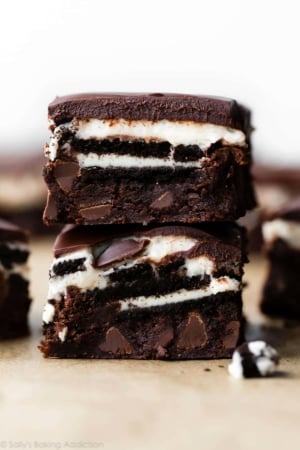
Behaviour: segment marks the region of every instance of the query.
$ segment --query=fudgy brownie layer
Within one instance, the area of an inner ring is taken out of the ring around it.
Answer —
[[[135,309],[116,315],[114,308],[101,304],[97,290],[84,293],[75,288],[70,288],[66,298],[55,304],[55,320],[49,324],[44,324],[44,338],[41,343],[40,348],[45,357],[81,358],[163,359],[168,360],[226,358],[231,356],[239,338],[240,334],[241,313],[242,305],[240,292],[229,292],[219,294],[194,301],[147,309]]]
[[[300,250],[291,247],[281,239],[278,239],[271,244],[267,254],[269,261],[269,272],[264,286],[261,307],[262,312],[272,317],[291,319],[300,319],[300,289],[299,278],[300,256]]]
[[[81,168],[75,163],[68,163],[67,172],[62,174],[62,161],[48,162],[44,169],[44,176],[50,192],[44,218],[45,224],[70,223],[84,224],[141,223],[183,222],[188,223],[208,221],[235,220],[255,205],[249,169],[249,154],[242,152],[240,148],[222,147],[213,152],[210,157],[205,159],[201,168],[179,167],[174,169],[166,167],[148,168],[108,168],[104,169],[99,167]]]
[[[16,274],[11,274],[8,279],[4,277],[2,272],[0,272],[0,339],[7,339],[25,336],[29,334],[28,319],[27,319],[30,302],[28,288],[28,281],[25,280],[20,276]]]
[[[170,93],[166,94],[158,93],[147,94],[119,93],[84,93],[58,97],[48,106],[49,118],[54,121],[56,125],[72,120],[72,118],[83,119],[95,118],[100,119],[115,119],[122,118],[130,120],[139,120],[143,119],[153,121],[161,120],[165,119],[170,120],[180,120],[210,123],[240,129],[248,133],[250,125],[250,111],[235,101],[235,100],[223,98],[182,94],[174,94]]]

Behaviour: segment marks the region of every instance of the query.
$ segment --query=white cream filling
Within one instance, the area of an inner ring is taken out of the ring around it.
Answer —
[[[296,249],[300,249],[300,222],[287,221],[282,219],[274,219],[276,220],[269,221],[264,223],[262,229],[264,240],[267,243],[271,243],[277,239],[281,239],[285,241],[289,246]]]
[[[64,327],[59,333],[58,331],[58,336],[61,342],[64,342],[66,338],[68,330],[68,327]]]
[[[161,236],[157,236],[151,237],[149,244],[146,247],[142,256],[135,259],[139,262],[141,257],[143,261],[144,258],[159,262],[165,257],[172,254],[179,252],[185,252],[189,250],[197,243],[197,239],[189,237],[172,235],[166,236]],[[138,240],[148,239],[146,237],[140,237]]]
[[[46,303],[43,310],[42,319],[44,323],[48,324],[52,322],[55,314],[55,309],[54,305],[50,303]]]
[[[225,276],[224,277],[216,278],[212,277],[209,285],[199,289],[189,290],[183,289],[163,295],[146,297],[144,296],[124,299],[119,302],[121,307],[120,310],[123,311],[136,307],[141,308],[160,306],[188,301],[195,300],[219,293],[229,291],[238,291],[240,288],[240,281]]]
[[[100,140],[117,137],[131,140],[144,139],[146,142],[155,141],[161,142],[166,141],[174,146],[183,145],[196,145],[205,150],[218,141],[222,140],[225,144],[241,146],[245,145],[246,141],[246,136],[242,131],[228,127],[207,123],[199,123],[191,121],[179,121],[161,120],[157,121],[141,120],[128,120],[124,119],[112,120],[102,120],[98,119],[80,120],[73,119],[73,121],[56,127],[51,138],[46,152],[50,160],[55,161],[63,128],[69,129],[74,132],[76,138],[87,140],[92,139]]]
[[[168,167],[173,168],[177,167],[190,168],[201,168],[203,161],[207,158],[203,157],[195,161],[185,162],[175,161],[173,155],[174,151],[171,151],[169,156],[166,158],[140,157],[128,155],[106,154],[99,155],[95,153],[81,154],[80,152],[77,156],[78,163],[81,168],[96,167],[106,168],[111,167],[120,167],[129,168],[136,167],[143,168],[147,167],[151,168],[156,167]]]

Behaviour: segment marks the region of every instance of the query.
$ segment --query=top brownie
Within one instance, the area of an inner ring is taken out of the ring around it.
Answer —
[[[250,172],[251,157],[249,144],[250,122],[250,113],[248,109],[229,99],[179,94],[93,94],[73,95],[57,98],[49,106],[50,127],[52,134],[46,153],[48,161],[44,169],[44,176],[49,190],[49,194],[44,219],[47,224],[68,223],[85,224],[164,223],[168,222],[195,223],[207,221],[235,220],[255,205]]]
[[[190,121],[210,123],[238,129],[248,133],[250,124],[250,111],[246,108],[238,104],[235,100],[223,98],[169,93],[165,94],[160,93],[146,94],[122,93],[85,93],[58,97],[50,104],[48,109],[49,117],[56,125],[66,122],[74,118],[83,120],[92,118],[101,119],[116,119],[121,118],[129,120],[145,120],[156,121],[165,119],[170,120]]]

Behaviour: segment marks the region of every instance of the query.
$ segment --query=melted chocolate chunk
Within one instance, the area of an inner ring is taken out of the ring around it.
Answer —
[[[69,162],[57,161],[55,164],[54,170],[53,172],[57,182],[63,191],[64,191],[68,192],[71,188],[74,180],[79,173],[80,169],[78,164],[74,162]]]
[[[184,327],[180,333],[178,338],[177,347],[181,349],[187,349],[185,350],[191,349],[202,348],[206,345],[207,341],[207,335],[205,325],[200,314],[192,312],[188,315],[188,319]]]
[[[132,354],[133,350],[132,346],[131,346],[127,340],[121,333],[118,328],[113,326],[107,330],[106,335],[105,342],[101,343],[99,347],[102,351],[114,354],[115,355],[128,355]]]
[[[44,222],[47,224],[48,221],[55,220],[57,219],[57,212],[58,214],[56,203],[52,196],[50,192],[48,192],[47,201],[44,213]]]
[[[163,209],[169,207],[173,204],[174,199],[174,195],[170,191],[166,191],[168,192],[165,192],[156,199],[150,206],[154,209]]]
[[[54,254],[56,258],[63,254],[66,254],[118,238],[127,237],[131,239],[135,237],[139,238],[150,239],[157,236],[184,236],[198,239],[202,246],[204,253],[223,259],[232,259],[231,254],[240,253],[244,237],[242,228],[232,223],[212,224],[202,224],[198,226],[168,225],[156,227],[145,227],[134,225],[109,225],[80,226],[66,225],[57,237],[54,246]],[[194,246],[189,253],[191,257],[196,256],[199,252],[198,246]]]
[[[118,241],[113,243],[108,247],[104,249],[103,253],[99,255],[95,262],[96,267],[100,268],[113,263],[128,259],[139,254],[144,248],[149,241],[145,240],[137,241],[133,239],[125,239],[127,240]]]
[[[82,217],[86,219],[93,220],[98,221],[96,220],[100,217],[104,217],[109,215],[111,211],[112,206],[109,204],[103,204],[99,205],[91,206],[89,207],[80,209],[79,211]]]
[[[238,321],[232,321],[227,324],[225,331],[225,336],[223,342],[224,347],[227,349],[233,349],[235,348],[238,341],[239,336],[240,332],[240,322]]]
[[[167,348],[172,342],[174,338],[174,331],[173,327],[169,326],[167,326],[160,334],[154,346],[157,350],[157,358],[163,358],[168,355],[167,354]]]

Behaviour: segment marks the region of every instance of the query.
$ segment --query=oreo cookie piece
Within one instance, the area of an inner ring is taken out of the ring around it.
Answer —
[[[245,343],[240,346],[234,351],[231,364],[229,365],[228,370],[231,375],[236,378],[248,378],[265,377],[273,374],[276,372],[279,361],[279,356],[276,350],[264,341],[253,341],[251,342]]]
[[[45,224],[71,223],[82,224],[167,223],[171,222],[192,223],[210,221],[235,220],[255,205],[250,173],[251,155],[249,142],[251,129],[249,110],[230,99],[178,94],[95,94],[71,95],[55,99],[49,106],[51,136],[45,152],[48,160],[44,168],[44,177],[49,189],[49,195],[44,217]]]

